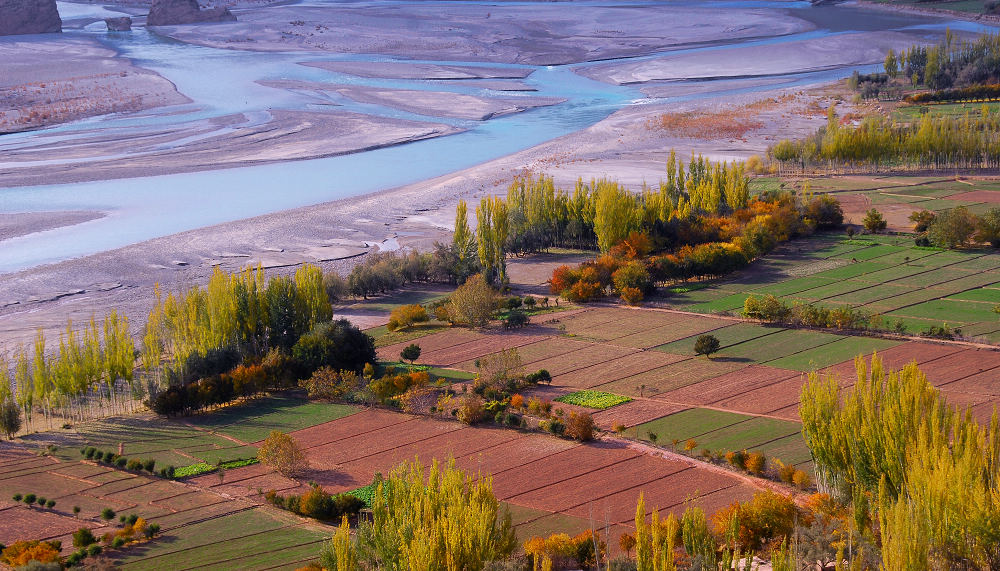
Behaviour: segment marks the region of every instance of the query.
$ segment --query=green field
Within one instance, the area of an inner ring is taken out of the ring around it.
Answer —
[[[710,451],[751,450],[760,451],[771,457],[776,457],[787,463],[797,464],[810,461],[808,449],[800,433],[801,429],[797,422],[752,416],[701,408],[696,408],[678,412],[637,426],[639,437],[650,441],[649,433],[657,434],[657,444],[667,445],[677,440],[679,449],[690,439],[695,443],[693,454],[705,449]]]
[[[886,328],[899,321],[908,327],[908,333],[918,334],[933,326],[965,327],[978,332],[984,342],[1000,342],[1000,317],[991,310],[1000,300],[1000,288],[993,287],[1000,282],[1000,254],[983,249],[946,250],[916,247],[909,236],[862,236],[849,240],[841,235],[822,234],[794,242],[754,263],[748,270],[695,291],[664,295],[666,305],[689,311],[739,314],[748,295],[774,295],[788,302],[812,303],[831,307],[849,305],[883,316]],[[722,355],[748,357],[751,350],[759,362],[780,358],[768,342],[757,345],[747,340],[730,348],[727,330],[716,331],[723,344]],[[803,359],[794,359],[781,365],[800,370],[811,362],[822,363],[830,359],[817,359],[812,353]],[[686,339],[658,349],[690,355]],[[808,350],[808,342],[795,337],[800,352]],[[769,341],[776,342],[783,338],[775,337]]]
[[[564,395],[555,399],[555,401],[584,407],[603,410],[621,404],[631,401],[630,397],[600,391],[588,390],[583,390]]]

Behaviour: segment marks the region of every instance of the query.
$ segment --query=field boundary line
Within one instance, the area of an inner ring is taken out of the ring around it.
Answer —
[[[391,423],[373,430],[353,434],[314,445],[303,447],[307,450],[321,446],[325,446],[331,444],[353,438],[379,430],[386,428],[398,426],[413,421],[417,420],[422,417],[400,413],[404,416],[410,417],[400,421]],[[388,412],[390,410],[372,407],[367,410],[375,410],[384,412]],[[308,428],[316,428],[329,423],[324,423]],[[337,422],[344,419],[338,419],[328,422]]]
[[[255,552],[248,555],[242,555],[224,560],[211,563],[203,564],[192,567],[182,567],[177,571],[187,571],[231,563],[239,560],[274,552],[276,550],[272,549],[267,551]],[[292,549],[329,541],[329,538],[323,538],[280,548],[280,550]],[[284,563],[269,568],[267,569],[283,568],[287,568],[289,563],[296,563],[304,561],[318,560],[318,556]]]

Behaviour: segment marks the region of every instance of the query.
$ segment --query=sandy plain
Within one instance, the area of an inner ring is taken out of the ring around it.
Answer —
[[[448,237],[456,201],[504,192],[512,177],[528,172],[553,174],[559,186],[606,175],[634,188],[659,181],[669,149],[703,154],[718,160],[740,159],[763,152],[778,138],[805,136],[822,124],[835,94],[823,88],[783,85],[768,75],[785,67],[803,72],[825,68],[821,60],[811,67],[798,55],[781,50],[770,53],[771,62],[749,79],[735,67],[711,75],[719,81],[686,82],[664,81],[698,73],[663,74],[665,57],[696,72],[702,63],[693,55],[669,55],[642,62],[623,60],[600,66],[605,79],[632,78],[650,99],[622,108],[588,128],[458,172],[372,194],[222,224],[155,239],[98,254],[0,276],[0,339],[5,347],[31,338],[38,327],[55,334],[72,318],[76,323],[115,308],[128,314],[136,330],[145,320],[155,283],[169,290],[203,283],[216,265],[230,271],[258,262],[273,271],[286,272],[307,261],[344,273],[366,252],[403,247],[425,248]],[[239,23],[162,28],[157,31],[181,41],[239,49],[365,52],[397,57],[542,64],[589,61],[806,32],[815,28],[813,22],[772,9],[735,9],[722,13],[688,5],[684,14],[659,12],[660,8],[557,6],[435,4],[427,8],[404,4],[359,8],[348,5],[326,8],[303,4],[238,9]],[[32,149],[34,159],[77,157],[77,163],[16,169],[0,164],[0,188],[239,166],[250,161],[296,160],[454,132],[455,126],[356,116],[333,108],[315,112],[270,111],[264,120],[244,114],[172,124],[130,137],[97,129],[68,145],[54,141],[49,149]],[[519,80],[525,72],[512,68],[510,73],[477,69],[475,65],[447,66],[393,62],[361,69],[340,62],[336,71],[390,78],[434,78],[448,81]],[[831,37],[807,48],[818,54],[846,50],[840,64],[876,63],[883,48],[913,39],[860,33]],[[39,231],[101,213],[34,213],[31,222]],[[0,217],[3,237],[24,232],[24,218]],[[52,80],[71,80],[72,69],[62,68]],[[444,115],[438,101],[421,111]],[[144,113],[175,113],[178,107],[160,107]],[[45,43],[65,40],[35,37],[24,41]],[[343,148],[330,148],[330,140],[347,140]],[[164,89],[172,102],[184,96]],[[666,17],[674,24],[667,29],[657,23]]]

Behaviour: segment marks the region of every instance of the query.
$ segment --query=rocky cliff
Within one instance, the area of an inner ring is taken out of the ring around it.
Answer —
[[[12,35],[50,33],[61,32],[62,23],[57,9],[55,0],[0,0],[0,36]]]
[[[236,21],[236,17],[226,8],[200,9],[197,0],[153,0],[147,19],[147,26],[173,25],[212,22]]]

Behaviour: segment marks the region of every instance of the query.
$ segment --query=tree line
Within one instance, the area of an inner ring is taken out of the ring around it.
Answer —
[[[768,148],[768,157],[782,166],[799,166],[804,172],[807,168],[837,172],[871,172],[889,169],[1000,168],[1000,116],[988,112],[977,116],[967,115],[959,117],[924,115],[918,122],[902,123],[883,117],[868,117],[856,126],[842,126],[832,106],[829,111],[827,124],[810,137],[798,140],[784,139]]]
[[[811,452],[822,487],[851,508],[848,532],[851,549],[850,559],[891,570],[960,569],[983,570],[1000,568],[1000,422],[995,411],[989,425],[979,424],[968,411],[949,405],[914,362],[897,371],[888,371],[876,354],[869,363],[860,357],[856,360],[857,382],[851,390],[844,391],[835,379],[812,373],[800,396],[800,412],[804,435]]]

